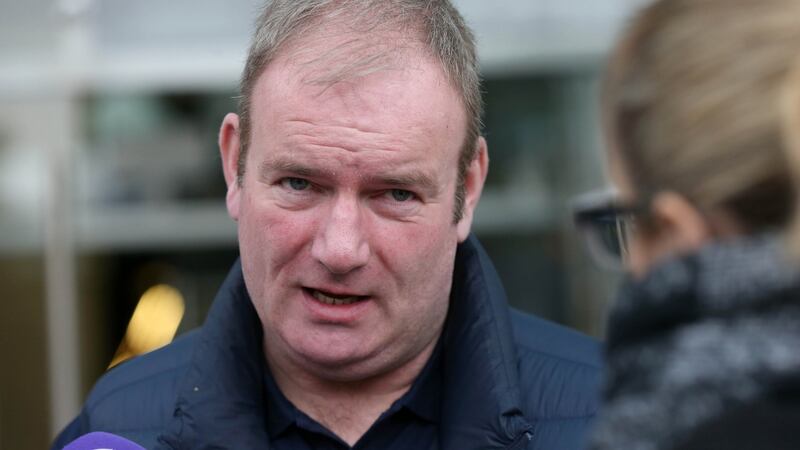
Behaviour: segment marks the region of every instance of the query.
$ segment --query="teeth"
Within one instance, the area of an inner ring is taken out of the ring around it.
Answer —
[[[360,300],[360,297],[356,296],[344,297],[337,298],[326,295],[316,290],[312,290],[312,294],[314,298],[323,303],[330,305],[348,305],[356,302]]]

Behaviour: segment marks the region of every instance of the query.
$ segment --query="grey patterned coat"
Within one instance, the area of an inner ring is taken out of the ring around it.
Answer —
[[[774,406],[789,394],[779,394],[788,384],[796,395],[800,374],[800,271],[784,255],[781,241],[772,235],[708,245],[696,254],[667,262],[652,271],[641,281],[627,280],[623,286],[610,317],[604,401],[593,435],[591,449],[654,450],[688,448],[798,448],[800,423],[794,422],[791,428],[759,428],[758,406]],[[797,416],[800,397],[773,410],[780,417]],[[734,443],[722,444],[724,437],[740,436]],[[752,447],[752,442],[763,442],[758,447]]]

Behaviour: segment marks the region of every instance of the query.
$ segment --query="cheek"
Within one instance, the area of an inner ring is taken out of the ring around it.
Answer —
[[[639,278],[643,277],[651,267],[658,256],[659,252],[655,243],[650,240],[645,239],[640,232],[631,239],[629,251],[629,258],[627,265],[630,272],[635,276]]]
[[[457,241],[455,228],[443,229],[440,233],[429,233],[425,240],[420,242],[419,253],[416,255],[418,259],[412,263],[413,276],[411,280],[411,288],[405,292],[404,296],[407,300],[406,316],[409,328],[424,336],[430,338],[440,330],[448,309]]]
[[[311,217],[296,217],[303,214],[286,211],[262,201],[255,200],[250,196],[244,195],[239,222],[239,248],[248,279],[248,286],[252,286],[259,291],[250,293],[254,300],[259,299],[264,300],[265,290],[277,285],[268,281],[277,279],[286,267],[291,266],[302,253],[301,249],[309,242],[312,231],[313,221]]]
[[[450,223],[448,215],[447,220],[434,224],[397,224],[386,226],[376,230],[378,236],[386,236],[372,241],[379,243],[378,255],[387,269],[393,273],[398,282],[398,288],[402,290],[401,294],[406,300],[406,304],[416,304],[415,299],[437,297],[448,293],[452,277],[452,269],[457,239],[455,227]]]
[[[626,261],[627,268],[634,276],[641,278],[646,271],[646,259],[642,249],[638,244],[631,243],[629,251],[629,257],[627,263]]]

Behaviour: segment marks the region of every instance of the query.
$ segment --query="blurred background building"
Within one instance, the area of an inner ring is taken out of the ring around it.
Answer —
[[[113,359],[135,351],[134,338],[123,336],[138,302],[169,302],[169,307],[140,306],[164,319],[167,337],[148,337],[152,343],[200,325],[217,288],[237,255],[235,225],[226,215],[216,135],[223,114],[235,109],[236,88],[259,0],[134,0],[0,0],[0,307],[0,449],[45,449],[52,437],[76,413],[88,390]],[[474,229],[492,255],[514,305],[593,335],[602,336],[603,314],[618,276],[593,268],[571,224],[570,199],[576,194],[604,185],[596,109],[598,80],[605,57],[621,24],[644,0],[455,0],[478,35],[486,104],[485,131],[490,145],[491,171]],[[131,334],[152,325],[153,319],[131,321]]]

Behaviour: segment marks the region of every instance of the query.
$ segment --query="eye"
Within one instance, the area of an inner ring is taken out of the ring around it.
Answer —
[[[392,189],[390,192],[392,199],[398,202],[405,202],[412,199],[415,195],[411,192],[406,190],[400,189]]]
[[[306,179],[293,177],[288,177],[281,180],[281,184],[285,187],[297,191],[303,191],[307,189],[311,186],[310,182]]]

